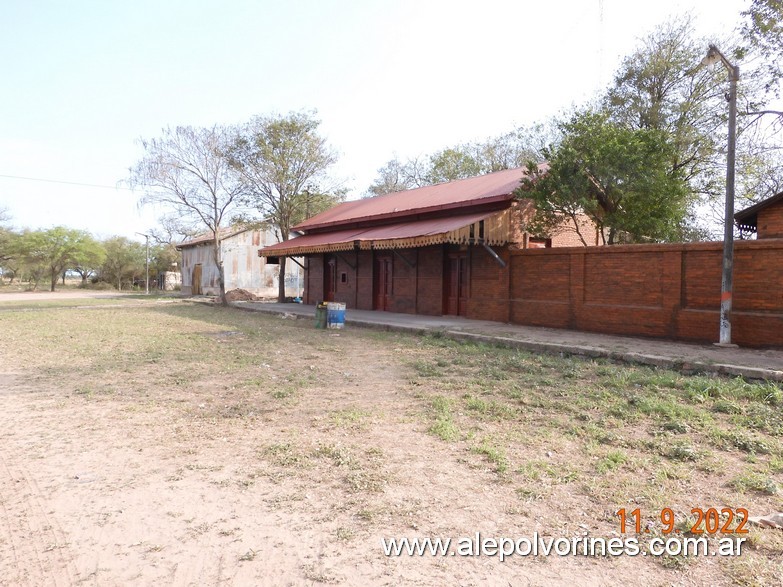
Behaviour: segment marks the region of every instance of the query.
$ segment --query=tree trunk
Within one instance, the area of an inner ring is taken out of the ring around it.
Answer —
[[[214,232],[213,249],[213,259],[218,270],[218,278],[219,296],[220,304],[223,306],[227,306],[228,302],[226,298],[224,266],[223,267],[221,249],[221,241],[219,237],[219,230]]]
[[[51,286],[50,291],[55,293],[55,289],[57,281],[59,277],[59,276],[58,272],[54,271],[52,271],[51,276]]]
[[[279,278],[278,299],[278,303],[284,303],[286,300],[286,292],[285,288],[286,272],[286,264],[287,258],[282,255],[279,259]]]
[[[224,269],[223,265],[222,260],[218,266],[219,295],[221,305],[225,306],[229,305],[226,296]]]

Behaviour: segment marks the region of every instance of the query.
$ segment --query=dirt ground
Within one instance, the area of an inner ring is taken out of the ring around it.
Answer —
[[[309,323],[253,316],[235,310],[213,319],[169,308],[149,312],[112,309],[50,311],[46,316],[24,315],[37,342],[33,346],[6,337],[0,355],[0,585],[574,585],[702,585],[725,584],[716,561],[677,569],[633,558],[547,557],[486,557],[384,556],[380,538],[430,536],[532,537],[534,532],[551,537],[591,535],[610,538],[617,522],[563,486],[543,502],[526,501],[485,462],[460,443],[444,443],[429,433],[423,391],[411,382],[410,364],[422,350],[404,336],[381,333],[313,331]],[[57,349],[80,345],[86,321],[93,326],[94,345],[61,352],[69,363],[58,362]],[[24,323],[8,323],[21,318],[0,315],[3,336],[20,337]],[[542,460],[552,455],[545,448],[534,447]]]

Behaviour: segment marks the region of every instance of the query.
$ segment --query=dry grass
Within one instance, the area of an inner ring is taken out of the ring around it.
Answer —
[[[402,531],[432,503],[402,498],[428,464],[432,450],[461,471],[466,484],[480,478],[510,497],[504,512],[523,529],[540,522],[553,536],[585,523],[593,536],[610,536],[620,530],[616,510],[640,507],[646,522],[660,528],[657,512],[669,506],[683,524],[694,507],[746,507],[754,516],[781,510],[783,464],[783,389],[773,384],[703,376],[691,377],[668,371],[567,357],[542,356],[481,345],[461,344],[436,337],[419,338],[371,331],[316,332],[308,321],[293,321],[206,305],[152,303],[138,306],[61,310],[44,306],[26,312],[0,311],[0,354],[7,371],[23,375],[27,386],[51,390],[61,401],[106,404],[119,413],[169,414],[171,462],[165,464],[167,482],[174,485],[191,476],[202,476],[223,490],[252,491],[260,479],[281,488],[265,502],[282,511],[298,511],[319,495],[327,506],[310,515],[346,548],[374,533]],[[781,564],[779,532],[755,532],[750,549],[739,560],[655,559],[635,560],[666,583],[686,572],[714,584],[762,584],[751,577],[774,577]],[[248,446],[236,449],[236,461],[214,462],[201,456],[204,443],[229,436],[246,439]],[[303,580],[337,582],[341,574],[314,562],[300,565]],[[407,450],[392,439],[416,432],[428,437],[433,446]],[[249,545],[235,557],[245,565],[256,564],[256,545]],[[220,537],[231,538],[238,530],[222,528]],[[493,509],[492,494],[483,508]]]

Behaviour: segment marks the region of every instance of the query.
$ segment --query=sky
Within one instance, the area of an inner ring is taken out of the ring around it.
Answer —
[[[45,228],[60,225],[87,230],[101,238],[118,235],[134,238],[156,226],[163,210],[137,205],[142,192],[127,189],[128,170],[144,155],[138,140],[158,137],[164,127],[242,123],[255,116],[313,110],[322,122],[319,131],[340,154],[333,173],[355,198],[364,193],[384,164],[395,156],[405,159],[464,142],[483,139],[540,121],[583,103],[607,87],[621,61],[653,27],[676,15],[691,13],[699,34],[713,41],[728,36],[749,0],[658,0],[650,3],[621,0],[471,0],[133,0],[3,0],[0,4],[0,47],[3,87],[0,97],[0,208],[8,209],[13,227]]]

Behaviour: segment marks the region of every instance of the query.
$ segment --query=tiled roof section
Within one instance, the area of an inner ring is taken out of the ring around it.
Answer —
[[[470,237],[469,228],[475,223],[487,220],[487,225],[484,240],[490,244],[505,244],[508,237],[508,213],[501,211],[468,214],[410,222],[399,222],[378,227],[346,229],[308,234],[263,248],[259,252],[259,256],[293,256],[325,252],[374,248],[381,249],[410,248],[446,242],[460,243],[467,242]],[[474,235],[478,233],[474,226]]]
[[[454,181],[343,203],[317,215],[293,228],[298,231],[308,231],[330,227],[335,229],[343,225],[369,220],[392,219],[440,210],[452,210],[482,204],[513,199],[513,191],[518,187],[525,172],[525,168],[515,168],[466,179]]]

